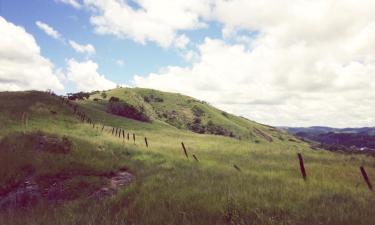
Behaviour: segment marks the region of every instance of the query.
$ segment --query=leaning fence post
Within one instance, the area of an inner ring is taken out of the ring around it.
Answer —
[[[102,133],[103,131],[105,126],[103,124],[101,131]]]
[[[127,139],[129,142],[129,133],[127,133]]]
[[[361,165],[360,169],[363,177],[369,189],[370,190],[372,191],[373,190],[372,185],[366,172],[364,167],[362,166]]]
[[[114,133],[114,126],[112,129],[112,136]]]
[[[199,162],[199,161],[195,154],[192,155],[194,159],[198,162]]]
[[[135,145],[135,133],[133,133],[133,139]]]
[[[148,144],[147,137],[144,138],[146,146],[148,149]]]
[[[241,169],[235,164],[233,164],[233,166],[237,171],[241,172]]]
[[[188,154],[184,144],[185,143],[181,142],[182,147],[184,151],[184,153],[186,157],[187,158],[188,158]]]
[[[298,155],[300,167],[301,173],[303,177],[304,180],[306,181],[307,176],[306,171],[304,165],[304,161],[301,153],[296,154]]]

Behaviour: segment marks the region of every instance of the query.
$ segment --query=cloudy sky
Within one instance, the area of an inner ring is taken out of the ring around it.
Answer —
[[[0,91],[37,89],[41,90],[52,89],[59,93],[108,89],[118,85],[143,87],[183,93],[206,101],[224,110],[270,125],[304,126],[319,125],[343,127],[375,126],[375,1],[365,0],[172,0],[0,0]]]

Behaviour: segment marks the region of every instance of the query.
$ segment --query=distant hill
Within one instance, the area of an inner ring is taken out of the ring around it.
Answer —
[[[351,128],[336,128],[326,127],[314,126],[312,127],[306,127],[308,128],[298,127],[295,128],[291,127],[282,127],[281,129],[288,131],[288,132],[301,138],[320,143],[320,146],[330,150],[342,150],[354,152],[364,152],[375,153],[375,127]]]

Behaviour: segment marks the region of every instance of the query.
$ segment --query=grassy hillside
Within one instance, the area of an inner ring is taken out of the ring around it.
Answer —
[[[262,129],[267,137],[282,138],[283,135],[271,128],[265,127],[247,119],[232,115],[211,106],[209,104],[190,97],[175,93],[168,93],[150,89],[136,88],[118,88],[104,92],[107,97],[103,99],[102,93],[97,93],[90,96],[90,99],[100,99],[96,104],[102,106],[103,111],[108,106],[108,102],[111,97],[116,97],[142,111],[153,121],[162,121],[177,128],[190,130],[197,133],[213,134],[233,137],[239,139],[246,139],[254,141],[258,141],[265,140]]]
[[[365,184],[359,170],[360,164],[365,167],[369,177],[375,179],[375,158],[356,155],[343,155],[321,150],[312,150],[310,146],[272,128],[223,112],[195,99],[180,95],[144,89],[118,89],[106,91],[106,100],[93,101],[102,97],[100,93],[94,94],[87,100],[65,103],[58,97],[43,92],[0,92],[0,199],[27,179],[42,187],[49,187],[58,181],[63,184],[56,204],[43,199],[29,207],[6,208],[0,210],[0,224],[18,225],[29,224],[217,224],[371,224],[375,219],[375,197]],[[135,176],[129,185],[118,190],[115,194],[100,200],[91,197],[93,192],[107,183],[110,176],[123,169]],[[115,97],[137,108],[143,108],[143,112],[151,118],[151,122],[142,122],[111,114],[107,112],[110,97]],[[200,114],[201,124],[206,125],[211,120],[214,125],[218,125],[233,133],[234,137],[195,133],[186,129],[196,115]],[[301,177],[296,153],[303,153],[307,174],[306,182]],[[94,125],[82,121],[74,112],[74,104],[79,112],[90,118]],[[112,135],[113,128],[124,130],[125,138]],[[181,141],[187,147],[187,159],[181,147]],[[145,147],[144,136],[148,141],[149,147]],[[198,107],[200,112],[195,114],[193,109]],[[199,161],[193,160],[193,153]],[[131,134],[135,134],[135,144]],[[130,141],[125,137],[129,133]]]

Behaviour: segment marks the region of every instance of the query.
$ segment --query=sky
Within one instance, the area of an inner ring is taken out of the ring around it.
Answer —
[[[118,86],[141,87],[181,93],[203,100],[223,110],[266,124],[277,126],[313,126],[352,127],[375,126],[375,1],[365,0],[173,0],[0,0],[0,91],[43,90],[51,89],[60,94],[81,91],[106,90]]]

